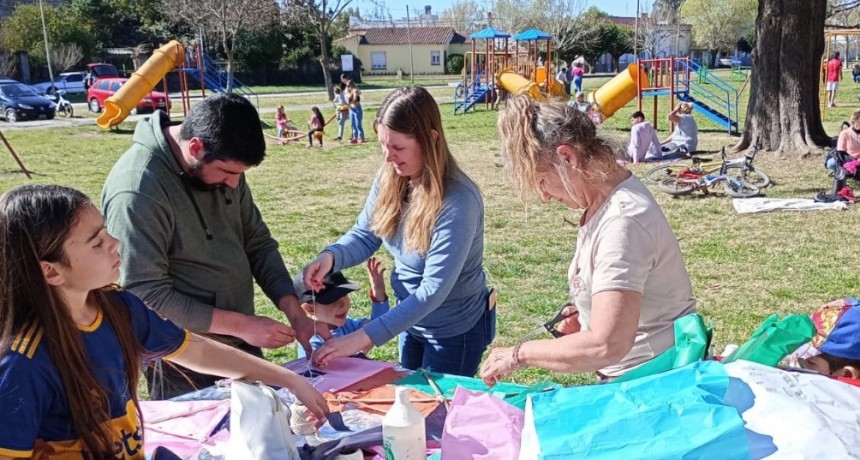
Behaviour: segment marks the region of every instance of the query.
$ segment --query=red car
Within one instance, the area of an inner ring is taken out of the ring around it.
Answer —
[[[87,98],[89,106],[89,111],[99,113],[104,106],[105,100],[117,92],[124,83],[129,80],[125,78],[104,78],[96,81],[87,91]],[[169,110],[167,98],[164,93],[156,91],[152,91],[135,105],[130,114],[134,115],[139,112],[162,110]]]

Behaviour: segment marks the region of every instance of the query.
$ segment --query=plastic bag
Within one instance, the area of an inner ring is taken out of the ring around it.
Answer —
[[[233,380],[231,387],[230,439],[227,460],[298,460],[299,456],[289,424],[289,411],[279,397],[275,390],[259,382],[254,383],[240,380]]]

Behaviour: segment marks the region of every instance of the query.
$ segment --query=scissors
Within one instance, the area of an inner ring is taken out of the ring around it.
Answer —
[[[557,330],[555,326],[566,318],[578,315],[578,311],[576,310],[571,314],[567,316],[563,314],[565,309],[570,306],[574,306],[573,302],[569,302],[564,304],[555,316],[551,320],[544,322],[532,317],[525,317],[526,320],[540,326],[535,330],[534,330],[520,340],[525,341],[530,340],[545,332],[550,333],[555,338],[559,338],[565,335],[562,331]]]

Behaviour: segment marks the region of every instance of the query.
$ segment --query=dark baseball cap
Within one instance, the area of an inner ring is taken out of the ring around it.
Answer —
[[[359,289],[358,285],[349,282],[339,270],[325,276],[323,280],[323,289],[315,293],[310,289],[305,287],[303,280],[304,276],[303,272],[298,273],[294,279],[294,285],[297,297],[300,303],[333,304],[346,295]]]

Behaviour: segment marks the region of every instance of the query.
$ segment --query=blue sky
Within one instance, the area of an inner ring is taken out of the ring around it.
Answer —
[[[411,16],[416,11],[423,11],[424,5],[432,5],[434,13],[438,14],[455,2],[455,0],[383,0],[390,11],[392,16],[396,19],[406,16],[406,5],[409,5]],[[636,10],[636,0],[581,0],[586,7],[593,6],[597,6],[611,15],[620,16],[635,16]],[[353,5],[357,6],[360,10],[369,12],[371,8],[370,3],[360,0],[356,0]],[[640,0],[640,9],[644,10],[647,8],[649,11],[654,0]]]

